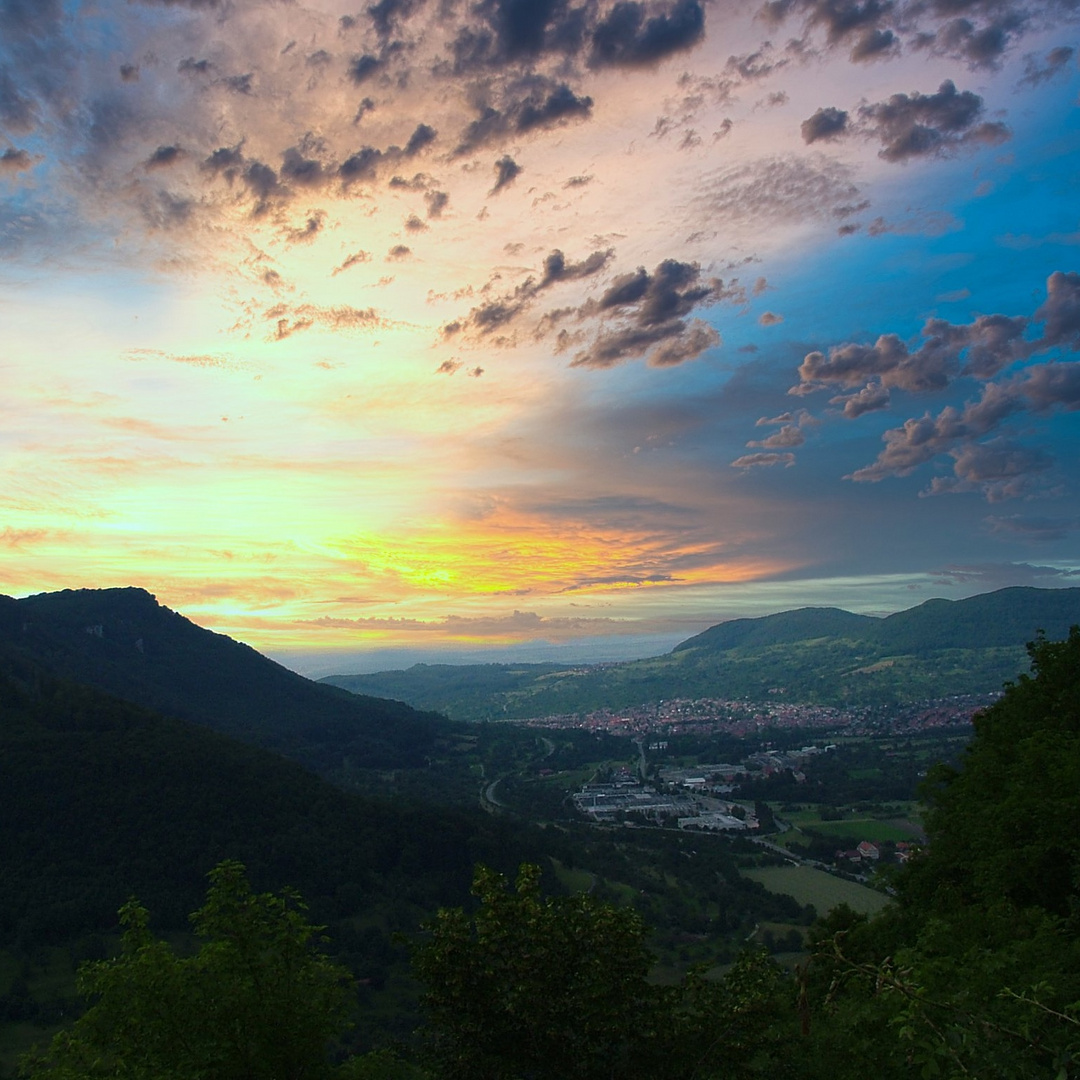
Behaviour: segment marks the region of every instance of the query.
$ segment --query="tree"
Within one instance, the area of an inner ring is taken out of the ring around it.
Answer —
[[[939,767],[924,792],[929,805],[925,826],[931,843],[927,852],[913,863],[901,882],[906,906],[926,911],[946,912],[955,905],[1009,905],[1016,909],[1036,909],[1066,918],[1080,901],[1080,699],[1080,628],[1073,627],[1067,640],[1052,643],[1041,637],[1029,646],[1033,673],[1007,685],[1001,700],[975,717],[975,733],[959,770]]]
[[[1008,685],[1001,699],[975,718],[975,732],[959,769],[938,767],[926,787],[928,848],[896,877],[898,904],[869,922],[837,910],[813,934],[817,950],[811,970],[803,976],[805,1008],[813,1032],[804,1055],[806,1076],[899,1078],[914,1075],[1010,1080],[1067,1077],[1080,1059],[1080,756],[1080,629],[1074,627],[1065,642],[1038,640],[1029,647],[1033,672]]]
[[[479,866],[473,885],[481,906],[471,916],[461,909],[441,910],[413,955],[414,969],[427,988],[423,998],[431,1057],[440,1080],[604,1080],[608,1078],[696,1077],[753,1075],[752,1058],[768,1043],[771,1020],[783,992],[780,972],[760,953],[741,957],[727,979],[713,981],[696,974],[677,987],[658,986],[647,980],[653,961],[646,945],[646,929],[638,913],[586,896],[542,897],[539,890],[540,868],[524,865],[511,892],[502,876]]]
[[[206,904],[191,917],[196,933],[204,942],[193,956],[178,956],[168,943],[150,934],[147,911],[133,899],[120,910],[124,942],[118,958],[85,964],[79,972],[79,991],[94,1002],[70,1030],[57,1034],[47,1052],[24,1060],[23,1073],[32,1080],[161,1080],[317,1080],[329,1073],[328,1047],[346,1028],[351,1000],[351,975],[320,952],[320,928],[309,923],[296,893],[253,894],[241,863],[224,862],[211,872]]]

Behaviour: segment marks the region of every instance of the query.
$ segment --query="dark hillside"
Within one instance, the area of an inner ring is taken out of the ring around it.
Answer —
[[[1051,640],[1068,637],[1070,625],[1080,622],[1080,588],[1047,590],[1022,587],[1012,587],[956,601],[935,599],[875,622],[870,640],[890,649],[903,652],[942,648],[992,648],[1025,645],[1042,629]]]
[[[92,686],[170,716],[198,723],[294,758],[328,775],[341,770],[346,763],[363,768],[421,768],[443,737],[455,730],[443,717],[416,711],[399,702],[357,696],[305,679],[230,638],[205,630],[160,604],[144,589],[64,590],[15,600],[4,596],[0,609],[0,645],[61,677]]]
[[[878,621],[869,616],[855,614],[836,608],[816,608],[812,607],[783,612],[760,618],[737,619],[718,624],[675,646],[673,652],[691,649],[707,649],[719,651],[742,647],[765,647],[829,637],[862,639]]]
[[[115,928],[117,908],[135,892],[169,928],[185,928],[187,914],[205,890],[205,874],[224,858],[242,860],[258,888],[296,887],[310,900],[318,920],[331,922],[371,909],[403,918],[466,895],[475,859],[503,849],[512,860],[516,845],[501,822],[481,813],[392,804],[347,793],[279,756],[196,726],[161,716],[93,689],[55,678],[28,661],[0,657],[0,946],[47,944]]]

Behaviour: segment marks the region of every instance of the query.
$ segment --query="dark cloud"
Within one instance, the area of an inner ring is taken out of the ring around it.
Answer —
[[[213,70],[214,66],[210,60],[206,59],[197,60],[193,57],[188,57],[177,64],[177,72],[181,74],[202,76],[210,74]]]
[[[547,129],[571,119],[589,117],[593,102],[591,97],[577,95],[564,83],[555,87],[548,95],[537,100],[528,100],[522,103],[514,122],[515,129],[522,134],[538,128]]]
[[[29,170],[34,165],[34,160],[26,150],[9,147],[0,154],[0,172],[8,172],[15,173]]]
[[[1038,476],[1052,466],[1052,459],[1041,450],[1025,447],[1005,438],[995,438],[983,443],[967,443],[949,452],[954,461],[952,477],[933,477],[930,487],[925,493],[930,495],[976,491],[982,493],[988,502],[994,503],[1027,495],[1037,487]]]
[[[357,85],[364,83],[374,76],[382,68],[383,61],[377,56],[370,54],[362,54],[352,58],[349,64],[348,71],[349,78]]]
[[[848,113],[834,107],[824,107],[818,109],[813,115],[801,123],[801,133],[803,140],[807,145],[818,141],[835,139],[847,133]]]
[[[427,230],[428,226],[424,221],[415,214],[411,214],[406,219],[404,223],[404,228],[411,233],[419,233]]]
[[[1020,85],[1036,86],[1055,77],[1059,73],[1064,70],[1075,53],[1075,49],[1070,46],[1063,46],[1052,49],[1041,62],[1038,58],[1030,54],[1025,57],[1025,74],[1020,80]]]
[[[510,293],[488,301],[471,311],[467,320],[455,324],[452,331],[444,327],[444,333],[456,332],[467,327],[486,335],[508,324],[531,307],[540,294],[559,283],[584,279],[600,272],[607,266],[614,253],[611,249],[595,251],[578,262],[567,260],[562,251],[555,249],[545,258],[540,280],[530,275]]]
[[[949,405],[936,418],[927,413],[922,417],[907,420],[902,427],[886,431],[882,437],[886,445],[874,464],[855,471],[847,478],[860,482],[877,482],[889,476],[904,476],[941,454],[993,432],[1007,418],[1023,408],[1023,403],[1017,394],[996,384],[985,386],[979,401],[967,403],[961,410]]]
[[[641,266],[636,272],[618,277],[595,305],[600,312],[615,309],[632,310],[634,320],[643,326],[655,326],[684,316],[701,303],[725,298],[725,287],[718,279],[702,280],[699,265],[670,259],[660,263],[651,275]]]
[[[220,80],[220,84],[223,85],[231,92],[244,95],[250,95],[253,91],[253,85],[254,73],[250,72],[226,77]]]
[[[568,261],[561,250],[554,250],[544,259],[542,279],[536,287],[538,291],[558,282],[577,280],[594,275],[606,267],[613,256],[613,248],[601,251],[595,251],[586,258],[578,262]]]
[[[852,48],[850,54],[851,60],[855,62],[874,60],[896,54],[900,46],[899,38],[891,30],[874,27],[863,32]]]
[[[511,135],[524,135],[536,130],[545,130],[590,117],[593,102],[591,98],[577,95],[568,85],[542,76],[532,75],[524,79],[516,80],[500,89],[498,105],[484,97],[478,104],[478,115],[463,131],[455,152],[460,155],[499,141]]]
[[[395,175],[388,181],[388,186],[393,189],[400,189],[412,191],[426,191],[431,183],[431,179],[426,173],[415,173],[411,179],[406,177]]]
[[[379,2],[368,6],[367,11],[380,38],[385,39],[395,32],[396,28],[424,4],[424,0],[379,0]]]
[[[509,155],[505,155],[495,163],[496,180],[489,194],[493,195],[500,192],[514,181],[523,170]]]
[[[403,152],[406,157],[413,157],[436,140],[437,136],[436,130],[427,124],[420,123],[415,129],[407,142]]]
[[[954,18],[940,26],[935,33],[917,37],[913,44],[917,47],[927,48],[933,54],[961,60],[974,69],[994,69],[1018,32],[1022,31],[1028,15],[1019,9],[999,13],[983,26],[963,17]]]
[[[140,77],[140,68],[138,64],[122,64],[119,69],[120,78],[123,82],[128,83],[138,82]]]
[[[896,334],[883,335],[872,345],[849,344],[831,348],[827,356],[820,352],[812,352],[805,357],[799,369],[801,384],[791,389],[793,393],[804,393],[830,385],[853,387],[874,380],[882,386],[914,392],[925,392],[943,389],[960,373],[986,380],[1031,352],[1031,345],[1022,339],[1029,322],[1025,317],[979,316],[972,324],[954,325],[940,319],[929,319],[922,329],[923,344],[913,352]]]
[[[1049,278],[1047,284],[1047,299],[1035,312],[1035,320],[1045,322],[1043,334],[1038,344],[1043,349],[1063,344],[1073,349],[1080,349],[1080,273],[1055,271]]]
[[[945,155],[969,145],[995,145],[1009,138],[1008,127],[998,122],[977,123],[983,111],[983,99],[971,91],[958,92],[952,80],[945,80],[934,95],[894,93],[887,101],[859,107],[861,129],[883,143],[879,156],[888,161],[900,162],[913,157]]]
[[[461,27],[450,44],[450,73],[457,77],[516,66],[520,71],[530,69],[546,56],[566,61],[582,58],[592,67],[647,67],[697,44],[704,36],[704,8],[700,0],[676,0],[672,2],[620,0],[604,11],[592,0],[575,6],[566,0],[481,0],[471,8],[477,20]]]
[[[411,250],[408,246],[401,244],[392,246],[386,256],[386,261],[401,261],[409,258],[412,254]]]
[[[636,271],[618,276],[597,300],[584,305],[579,312],[580,317],[601,316],[620,320],[614,329],[604,329],[590,346],[576,355],[571,366],[604,368],[644,355],[656,346],[648,359],[651,366],[670,366],[694,358],[720,343],[719,333],[699,319],[688,323],[684,319],[697,307],[726,300],[745,301],[745,292],[734,282],[726,285],[718,279],[704,279],[698,264],[665,259],[651,274],[640,266]]]
[[[170,145],[168,146],[159,146],[151,155],[144,164],[144,169],[151,170],[166,168],[175,164],[184,157],[184,151],[178,146]]]
[[[305,157],[299,148],[294,146],[285,150],[282,155],[281,177],[299,187],[305,187],[312,188],[322,186],[326,180],[326,175],[322,163],[314,158]]]
[[[247,166],[242,175],[243,182],[256,201],[252,212],[257,216],[266,212],[274,202],[284,202],[290,194],[287,188],[281,184],[275,170],[263,162],[251,161]]]
[[[593,30],[588,64],[592,67],[637,67],[652,66],[672,54],[690,49],[704,37],[704,10],[699,0],[678,0],[667,10],[651,14],[651,7],[633,0],[619,0]]]
[[[707,348],[719,343],[719,334],[699,321],[689,326],[678,319],[670,322],[653,325],[630,325],[600,334],[589,348],[577,354],[571,363],[570,367],[608,368],[644,355],[655,346],[660,346],[649,361],[652,366],[670,366],[694,358]]]
[[[342,162],[338,169],[338,174],[343,183],[347,186],[354,182],[374,179],[383,157],[383,152],[373,147],[365,146]]]
[[[1016,385],[1017,392],[1023,394],[1029,401],[1033,409],[1043,412],[1059,405],[1068,411],[1080,410],[1080,363],[1073,362],[1051,362],[1034,366],[1026,370]]]
[[[854,38],[864,41],[876,31],[884,31],[894,12],[893,0],[782,0],[770,0],[761,8],[761,16],[767,23],[778,25],[795,13],[803,16],[807,29],[820,28],[824,30],[827,43],[831,46],[846,44]]]
[[[222,175],[230,184],[237,177],[245,162],[240,145],[233,147],[222,147],[212,152],[201,165],[202,169],[214,175]]]
[[[439,190],[430,190],[425,192],[424,199],[427,206],[427,215],[429,219],[436,219],[441,217],[449,202],[449,193]]]

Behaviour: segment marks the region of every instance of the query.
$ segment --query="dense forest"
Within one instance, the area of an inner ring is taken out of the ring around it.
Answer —
[[[634,905],[586,892],[554,893],[530,857],[514,875],[490,867],[482,851],[470,899],[451,900],[411,938],[412,973],[422,987],[423,1023],[410,1038],[397,1031],[382,1050],[356,1053],[348,1032],[357,1015],[355,975],[325,953],[321,932],[294,892],[255,892],[240,864],[226,852],[194,921],[195,941],[177,945],[153,933],[142,903],[125,904],[123,950],[84,966],[79,985],[90,1007],[48,1047],[23,1061],[31,1080],[101,1077],[370,1077],[445,1080],[589,1080],[612,1077],[854,1079],[908,1077],[1065,1078],[1074,1075],[1080,1042],[1080,630],[1063,641],[1038,640],[1031,648],[1032,673],[1016,679],[997,703],[977,717],[971,742],[958,763],[934,769],[924,785],[926,847],[892,878],[893,902],[871,919],[841,906],[814,923],[804,961],[787,972],[760,950],[749,949],[712,977],[696,972],[672,984],[653,980],[645,921]],[[47,738],[50,691],[30,695],[15,677],[3,691],[28,740]],[[134,739],[145,720],[132,714],[118,721],[121,741]],[[86,707],[87,730],[106,726]]]

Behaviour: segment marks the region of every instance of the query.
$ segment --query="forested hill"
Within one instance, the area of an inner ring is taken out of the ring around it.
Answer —
[[[420,767],[453,728],[442,716],[419,712],[398,702],[353,695],[303,678],[231,638],[201,628],[158,602],[149,592],[136,588],[92,590],[68,590],[16,599],[0,596],[0,655],[29,660],[51,674],[86,684],[172,717],[198,723],[296,759],[330,776],[348,765],[363,768]]]
[[[1080,624],[1080,589],[1009,588],[959,601],[936,599],[881,619],[832,608],[808,608],[721,623],[682,643],[665,656],[616,664],[566,666],[544,665],[417,665],[405,671],[332,676],[323,681],[360,693],[389,694],[417,707],[437,709],[456,719],[474,720],[529,717],[610,708],[628,708],[676,698],[740,698],[846,706],[886,706],[957,695],[991,695],[1028,668],[1025,646],[1043,630],[1050,639],[1067,637],[1070,625]]]
[[[1080,588],[1047,590],[1025,587],[1013,587],[956,601],[938,598],[883,618],[859,615],[835,608],[804,608],[753,619],[741,619],[720,623],[674,647],[675,652],[693,649],[725,650],[742,647],[767,647],[829,637],[858,640],[874,646],[896,650],[922,650],[938,648],[993,648],[1023,646],[1041,629],[1051,639],[1066,637],[1070,626],[1080,620]]]
[[[502,864],[526,853],[502,822],[480,812],[385,802],[345,792],[278,755],[50,675],[28,660],[0,658],[0,951],[13,945],[29,949],[115,928],[117,908],[134,892],[151,906],[164,927],[181,929],[205,890],[205,874],[226,857],[243,860],[261,887],[296,886],[315,907],[319,920],[332,923],[366,910],[373,921],[400,918],[405,927],[440,903],[464,898],[477,852]]]

